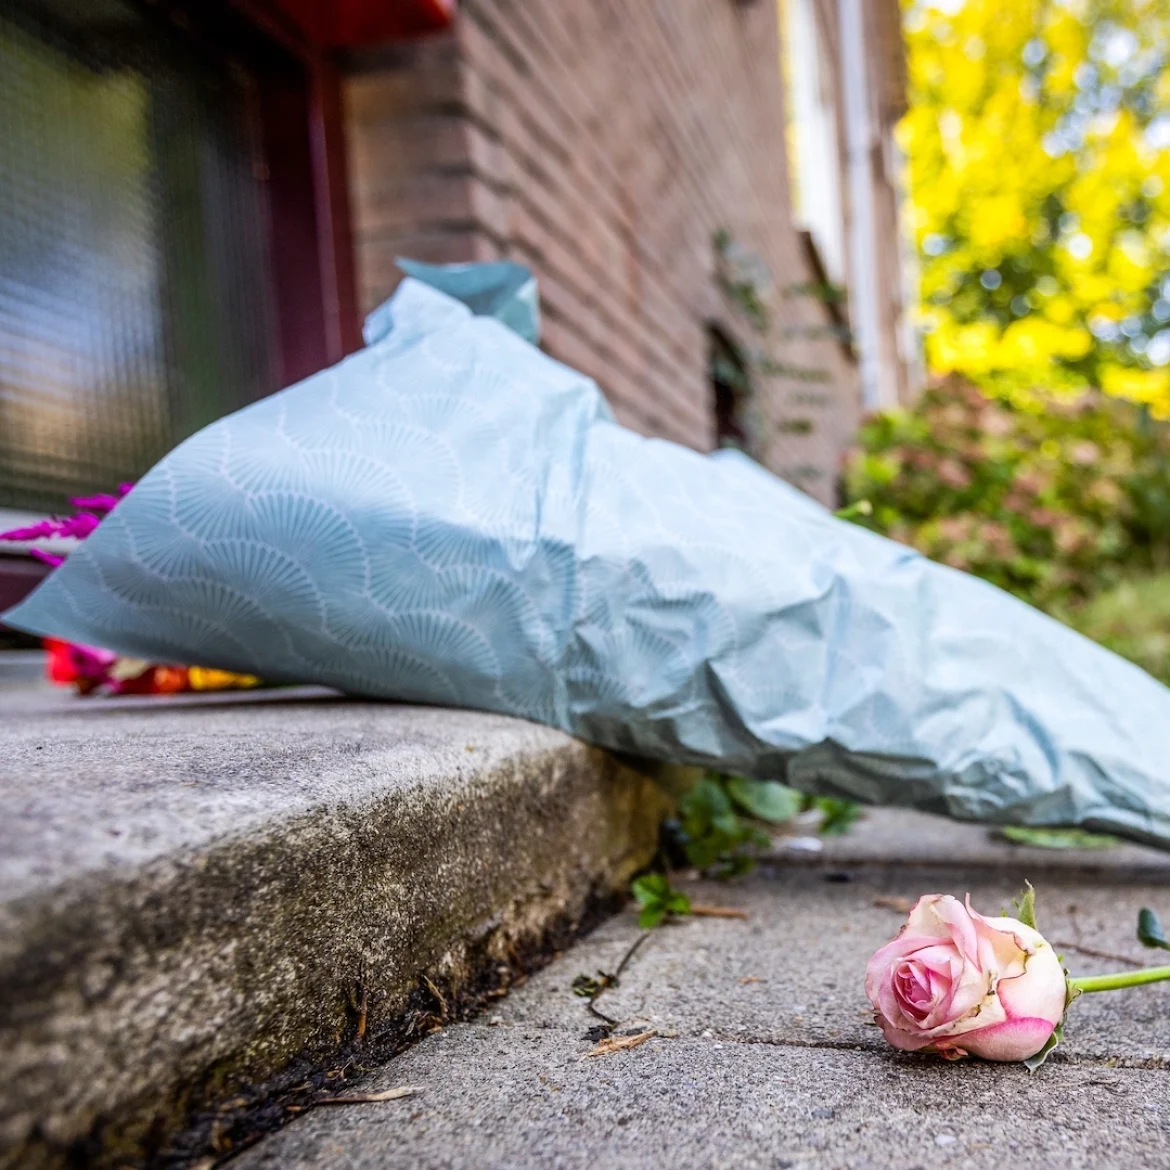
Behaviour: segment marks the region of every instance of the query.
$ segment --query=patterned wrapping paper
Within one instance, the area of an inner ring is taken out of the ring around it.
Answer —
[[[594,382],[538,351],[534,282],[513,264],[433,270],[421,265],[367,324],[367,347],[341,364],[207,427],[168,455],[82,546],[5,620],[22,629],[164,662],[193,662],[279,681],[320,682],[358,695],[486,709],[544,722],[611,749],[785,781],[807,791],[925,809],[995,823],[1076,824],[1170,847],[1170,692],[1138,669],[991,586],[841,520],[737,453],[706,456],[619,427]]]

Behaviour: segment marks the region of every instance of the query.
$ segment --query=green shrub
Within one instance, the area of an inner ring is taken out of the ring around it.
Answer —
[[[935,559],[985,578],[1041,608],[1072,615],[1078,605],[1131,575],[1170,568],[1170,428],[1149,422],[1133,405],[1092,393],[1071,399],[1033,393],[1013,401],[990,398],[969,384],[951,380],[926,392],[911,410],[885,413],[866,422],[846,470],[846,490],[850,501],[869,500],[873,511],[859,522],[913,546]]]
[[[1156,576],[1125,581],[1070,612],[1058,614],[1082,633],[1134,662],[1170,686],[1170,573]]]

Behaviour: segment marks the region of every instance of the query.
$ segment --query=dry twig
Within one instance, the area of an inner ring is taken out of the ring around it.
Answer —
[[[338,1105],[376,1103],[395,1100],[413,1096],[422,1091],[420,1086],[405,1086],[384,1091],[371,1093],[362,1093],[340,1096],[332,1096],[319,1098],[312,1103],[315,1105]]]
[[[603,1013],[595,1007],[595,1002],[605,991],[618,985],[620,977],[640,947],[650,936],[653,931],[643,931],[627,950],[614,973],[610,974],[602,973],[597,989],[589,998],[587,1006],[590,1013],[601,1020],[611,1029],[617,1026],[619,1022]]]
[[[889,909],[902,914],[908,914],[913,908],[914,902],[908,898],[893,896],[878,896],[873,899],[874,907]]]
[[[1059,950],[1063,949],[1072,950],[1082,954],[1129,966],[1135,968],[1139,968],[1145,965],[1142,961],[1112,952],[1084,945],[1066,941],[1051,941],[1050,945],[1055,949]]]
[[[748,916],[747,912],[737,908],[714,905],[692,903],[690,910],[691,915],[698,917],[706,917],[736,919],[746,920]]]
[[[632,1036],[608,1037],[600,1041],[595,1048],[583,1055],[581,1059],[610,1055],[616,1052],[632,1049],[642,1044],[657,1034],[656,1030],[649,1030]]]
[[[448,1019],[448,1005],[445,998],[432,980],[427,975],[423,974],[422,978],[428,989],[435,999],[440,1009],[440,1021],[445,1024]]]

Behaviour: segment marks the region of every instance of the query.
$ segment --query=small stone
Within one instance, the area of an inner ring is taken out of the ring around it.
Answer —
[[[785,839],[784,845],[787,850],[792,852],[813,853],[819,853],[823,851],[824,846],[822,841],[815,837],[794,837]]]
[[[941,1133],[935,1136],[935,1144],[941,1147],[953,1145],[958,1140],[953,1134]]]

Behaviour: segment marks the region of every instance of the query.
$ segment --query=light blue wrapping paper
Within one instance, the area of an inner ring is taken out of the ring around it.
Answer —
[[[314,681],[366,696],[485,709],[537,720],[612,749],[787,782],[807,791],[921,808],[994,823],[1077,824],[1170,846],[1170,692],[1141,671],[996,589],[841,520],[737,453],[705,456],[619,427],[594,383],[535,349],[536,291],[526,271],[507,265],[437,270],[421,265],[367,324],[367,348],[339,365],[209,426],[170,453],[81,547],[5,620],[20,628],[148,658],[253,672],[271,681]]]

